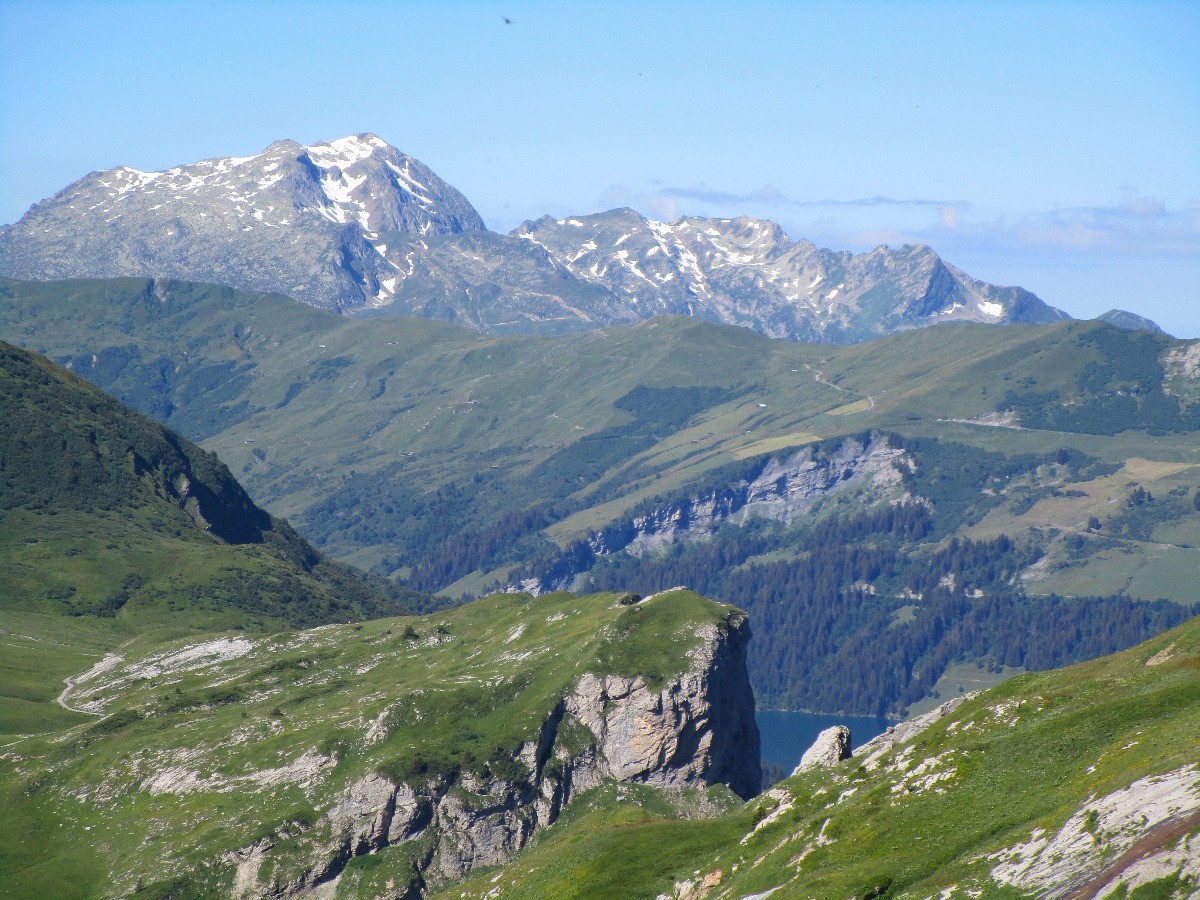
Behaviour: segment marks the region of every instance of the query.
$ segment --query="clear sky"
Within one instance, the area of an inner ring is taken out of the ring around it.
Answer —
[[[0,222],[15,222],[30,205],[90,171],[124,164],[150,171],[209,157],[252,154],[283,137],[309,143],[369,130],[424,162],[467,195],[492,229],[507,231],[530,217],[587,213],[626,204],[659,219],[685,214],[765,216],[826,247],[859,251],[883,243],[926,242],[971,275],[1001,284],[1019,284],[1081,318],[1118,306],[1148,315],[1179,336],[1200,337],[1200,2],[810,2],[430,2],[80,2],[0,0]]]

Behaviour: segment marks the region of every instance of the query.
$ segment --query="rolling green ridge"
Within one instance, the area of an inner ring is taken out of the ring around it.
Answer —
[[[893,712],[949,687],[937,681],[953,664],[1037,668],[1117,649],[1181,619],[1195,602],[1200,566],[1200,444],[1195,440],[1200,389],[1193,343],[1078,321],[1046,326],[938,325],[847,348],[771,341],[742,329],[672,318],[565,337],[488,337],[430,321],[340,318],[276,297],[183,282],[130,280],[0,284],[0,335],[40,351],[222,454],[259,504],[288,519],[323,551],[417,589],[475,596],[525,578],[550,588],[654,590],[683,582],[699,585],[761,615],[775,644],[751,661],[757,691],[773,705],[869,712],[884,707]],[[712,497],[741,504],[748,480],[787,464],[830,469],[854,441],[880,451],[876,462],[828,485],[776,521],[754,516],[611,552],[591,545]],[[992,617],[1015,623],[1038,613],[1037,597],[1049,608],[1056,655],[986,640]],[[892,674],[835,695],[813,688],[805,672],[889,657]],[[905,533],[855,532],[862,514],[900,502],[915,502],[929,513],[919,529]],[[846,565],[815,580],[814,529],[826,517],[854,539]],[[836,613],[844,603],[861,611],[858,629],[806,643],[788,622]],[[952,539],[971,547],[971,571],[942,571],[954,585],[916,583],[942,555]],[[811,610],[797,584],[824,584]],[[785,648],[803,645],[806,659],[789,659]],[[772,670],[789,688],[769,684]]]
[[[122,643],[146,646],[185,634],[234,628],[259,632],[410,611],[430,603],[427,596],[407,591],[322,556],[288,526],[257,507],[217,457],[144,416],[128,410],[90,384],[42,358],[0,342],[0,631],[5,645],[3,686],[0,690],[0,735],[27,734],[77,719],[76,713],[52,704],[66,676],[86,667]]]

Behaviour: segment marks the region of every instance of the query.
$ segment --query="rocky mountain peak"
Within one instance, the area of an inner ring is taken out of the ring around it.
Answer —
[[[355,220],[366,232],[397,231],[425,234],[457,233],[484,229],[483,221],[464,198],[419,161],[401,152],[373,134],[363,133],[299,148],[320,174],[321,188],[329,202],[327,215],[340,224]],[[447,208],[446,199],[457,201]]]
[[[1025,290],[983,284],[948,265],[927,245],[907,244],[895,249],[883,244],[864,254],[823,250],[807,240],[791,240],[778,223],[747,217],[731,218],[682,217],[670,223],[648,220],[629,208],[557,220],[547,217],[523,224],[512,235],[536,243],[576,278],[607,288],[614,296],[614,308],[642,319],[657,314],[682,314],[751,327],[769,336],[797,340],[848,342],[945,321],[1010,322],[1052,322],[1066,317]]]
[[[483,221],[464,196],[428,168],[372,134],[365,133],[306,146],[290,140],[279,141],[251,156],[215,158],[151,173],[125,166],[92,173],[38,204],[0,237],[0,268],[11,276],[34,279],[75,277],[160,276],[213,281],[237,287],[287,293],[312,305],[341,309],[388,303],[393,269],[382,232],[434,235],[485,230]]]
[[[1112,309],[1097,317],[1097,319],[1125,330],[1138,331],[1145,331],[1158,334],[1165,334],[1164,330],[1154,321],[1146,317],[1122,309]]]

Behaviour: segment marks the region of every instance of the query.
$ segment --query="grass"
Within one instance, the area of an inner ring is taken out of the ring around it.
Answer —
[[[758,441],[739,448],[733,454],[736,459],[745,459],[755,456],[790,449],[798,449],[806,445],[822,440],[822,436],[808,432],[796,432]]]
[[[52,517],[17,509],[6,512],[0,532],[0,593],[6,600],[0,611],[0,636],[5,652],[0,658],[0,735],[48,731],[72,719],[71,715],[54,703],[66,676],[90,667],[104,652],[133,641],[133,651],[185,636],[237,629],[253,635],[287,628],[290,622],[265,605],[260,610],[246,609],[224,599],[221,592],[231,578],[263,585],[291,586],[320,597],[330,590],[259,545],[230,546],[214,539],[162,533],[149,518],[61,513]],[[68,604],[89,608],[118,590],[130,572],[138,574],[140,585],[113,616],[71,615]],[[40,535],[36,544],[25,541],[29,534]]]
[[[323,559],[288,527],[257,508],[217,458],[112,399],[87,382],[37,356],[0,343],[0,391],[6,403],[0,422],[0,627],[5,651],[0,657],[0,736],[40,733],[78,721],[78,717],[54,703],[65,677],[119,644],[134,644],[134,650],[185,635],[238,628],[253,633],[408,609],[390,587]]]
[[[441,592],[444,596],[456,598],[468,595],[475,597],[485,594],[493,584],[506,582],[509,572],[516,566],[507,566],[488,572],[482,572],[477,570],[446,586]]]
[[[999,672],[995,672],[975,663],[958,662],[950,664],[939,678],[930,696],[909,707],[908,712],[909,717],[919,716],[958,696],[977,691],[988,690],[1019,674],[1021,670],[1005,667]]]
[[[233,869],[206,864],[272,833],[281,845],[274,855],[281,872],[307,865],[321,828],[284,841],[280,835],[297,815],[315,823],[355,780],[378,770],[422,788],[471,772],[521,778],[520,745],[537,740],[541,726],[583,672],[637,674],[659,681],[682,670],[704,624],[724,628],[737,611],[676,590],[633,606],[618,603],[619,595],[499,595],[433,616],[375,621],[254,637],[243,654],[191,667],[160,660],[140,675],[138,658],[152,650],[156,659],[197,639],[143,649],[119,648],[125,663],[77,690],[76,700],[102,699],[105,716],[58,722],[56,735],[33,736],[7,746],[9,764],[0,775],[6,825],[0,827],[0,879],[15,897],[38,896],[50,871],[74,871],[80,896],[105,895],[168,876],[211,884],[203,892],[227,893]],[[307,787],[287,778],[265,783],[255,775],[293,764],[307,753],[331,759]],[[21,664],[34,673],[30,695],[46,697],[46,686],[66,665],[29,659]],[[151,791],[146,778],[166,768],[195,786]],[[377,862],[390,878],[406,877],[405,856]],[[79,667],[90,666],[95,657],[75,656]]]
[[[118,636],[111,630],[100,628],[81,633],[82,629],[61,629],[57,617],[37,615],[0,614],[0,745],[20,736],[58,731],[90,721],[92,717],[65,709],[55,703],[68,677],[89,668],[101,659],[104,651],[116,645]]]
[[[773,890],[772,898],[885,896],[890,898],[1018,896],[990,880],[991,854],[1028,838],[1034,827],[1055,831],[1093,796],[1109,794],[1142,777],[1196,764],[1195,735],[1200,732],[1200,619],[1124,653],[1058,671],[1012,677],[929,728],[912,743],[911,764],[896,766],[901,747],[889,752],[875,771],[864,770],[861,758],[784,780],[774,798],[759,798],[736,813],[698,828],[680,820],[648,823],[640,812],[634,825],[614,811],[598,812],[529,848],[493,880],[482,875],[446,891],[440,898],[483,898],[497,885],[513,900],[570,896],[592,877],[604,877],[604,896],[651,897],[670,890],[672,881],[720,877],[711,898],[739,898]],[[916,762],[941,759],[930,771],[951,772],[936,788],[921,788],[911,776]],[[1146,665],[1165,649],[1171,656],[1164,664]],[[777,809],[776,816],[756,832],[752,826]]]
[[[868,412],[873,408],[869,399],[860,399],[828,411],[825,415],[834,416],[840,416],[855,415]]]
[[[1029,583],[1030,589],[1039,593],[1056,592],[1067,595],[1074,593],[1082,596],[1123,593],[1138,599],[1168,598],[1187,605],[1196,605],[1200,600],[1200,593],[1195,586],[1200,578],[1200,550],[1157,545],[1145,546],[1134,541],[1116,548],[1104,550],[1090,555],[1084,564],[1052,572]]]
[[[1058,490],[1044,496],[1026,510],[1009,503],[998,506],[965,532],[976,539],[1038,531],[1055,537],[1047,558],[1025,583],[1030,593],[1093,596],[1123,593],[1142,600],[1163,598],[1190,605],[1200,599],[1194,586],[1200,567],[1200,513],[1190,501],[1200,487],[1200,467],[1191,463],[1130,457],[1114,473],[1084,481],[1057,484]],[[1121,529],[1122,521],[1128,517],[1131,493],[1140,486],[1157,498],[1158,514],[1151,503],[1146,510],[1151,519],[1149,534],[1131,534]],[[1171,506],[1172,496],[1181,497],[1184,502]],[[1078,540],[1087,540],[1081,552]],[[1052,478],[1044,482],[1054,488]]]

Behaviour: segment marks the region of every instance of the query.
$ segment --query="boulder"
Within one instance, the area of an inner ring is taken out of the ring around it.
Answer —
[[[815,768],[830,767],[851,757],[851,733],[848,727],[838,725],[822,731],[802,757],[792,775]]]

